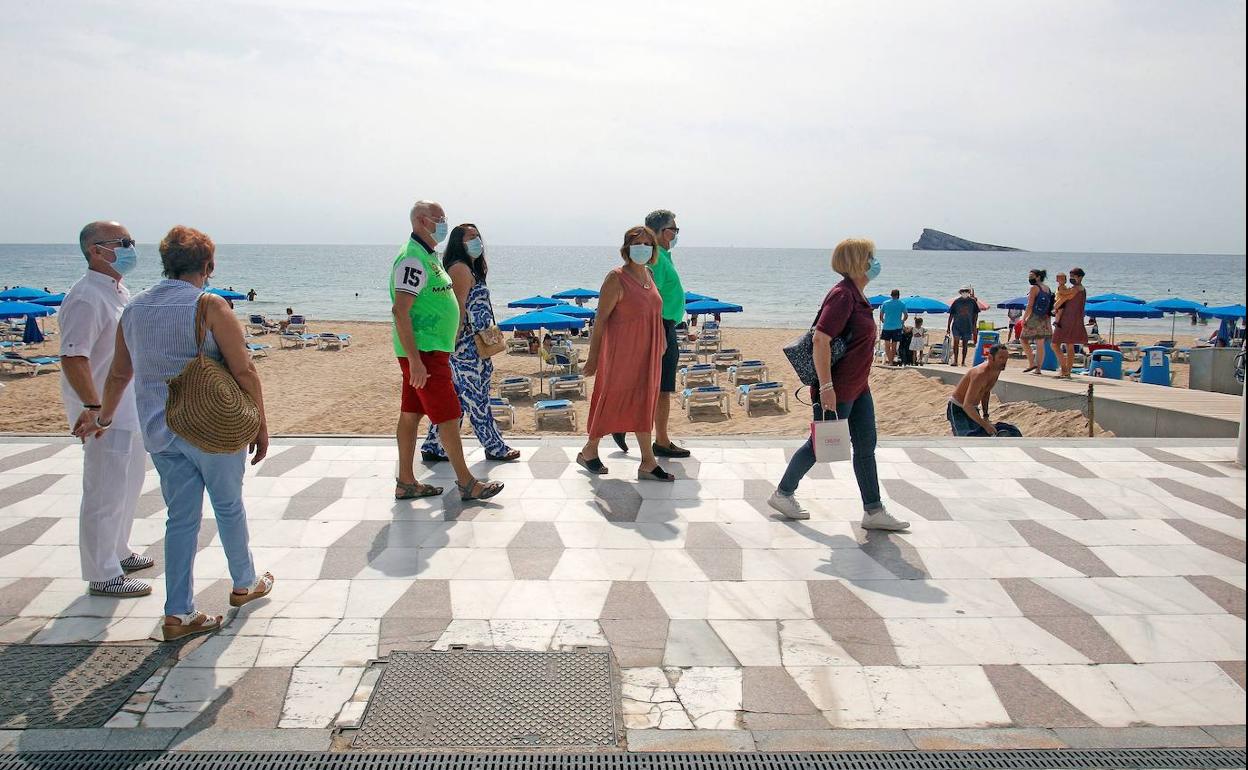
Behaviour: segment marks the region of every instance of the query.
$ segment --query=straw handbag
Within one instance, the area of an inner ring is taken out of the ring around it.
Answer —
[[[478,354],[481,359],[487,359],[503,351],[506,345],[503,333],[497,325],[492,325],[475,333],[474,339]]]
[[[231,454],[248,446],[258,434],[261,422],[259,411],[251,397],[245,393],[223,364],[204,355],[203,347],[206,336],[204,325],[206,306],[202,294],[197,304],[195,327],[197,355],[187,363],[181,373],[168,381],[168,396],[166,404],[166,421],[172,432],[203,451],[216,454]]]

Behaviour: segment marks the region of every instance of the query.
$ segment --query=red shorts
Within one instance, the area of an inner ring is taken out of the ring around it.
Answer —
[[[401,412],[427,415],[434,425],[457,419],[463,415],[452,378],[449,353],[440,351],[429,352],[421,351],[419,356],[427,371],[428,378],[423,388],[417,390],[411,386],[408,358],[404,357],[398,359],[403,376],[401,391]]]

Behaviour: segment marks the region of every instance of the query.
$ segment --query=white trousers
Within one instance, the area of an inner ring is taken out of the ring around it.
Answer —
[[[124,573],[119,562],[132,553],[128,543],[145,473],[146,454],[143,445],[141,432],[109,429],[99,438],[87,438],[84,448],[83,492],[79,525],[79,537],[82,579],[92,582],[105,582]]]

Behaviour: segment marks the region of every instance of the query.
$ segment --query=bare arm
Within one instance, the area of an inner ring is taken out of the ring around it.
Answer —
[[[74,430],[74,435],[84,440],[89,434],[97,438],[104,430],[96,427],[96,421],[106,427],[112,422],[121,397],[133,376],[132,360],[125,341],[122,327],[118,325],[116,333],[115,349],[109,373],[105,382],[102,408],[98,415],[88,411],[83,411],[78,418]]]
[[[591,333],[589,350],[583,371],[586,376],[591,376],[595,374],[597,367],[602,335],[605,329],[605,324],[622,296],[622,289],[615,273],[609,273],[601,286],[594,324]]]
[[[269,439],[266,414],[263,401],[261,381],[247,349],[242,326],[225,301],[215,296],[202,300],[207,302],[205,326],[212,334],[230,372],[241,388],[256,404],[260,417],[260,429],[252,446],[254,453],[252,460],[253,465],[261,461],[267,453]]]
[[[92,376],[89,357],[84,356],[71,356],[61,358],[62,371],[82,404],[101,404]]]
[[[459,306],[459,315],[461,331],[467,319],[467,301],[468,293],[476,282],[468,266],[461,262],[455,262],[448,272],[452,280],[453,289]],[[455,339],[460,338],[458,330]]]
[[[1028,293],[1028,302],[1023,317],[1023,323],[1026,324],[1032,315],[1035,299],[1039,291],[1038,286],[1032,286]]]
[[[835,391],[831,386],[831,347],[832,337],[816,328],[813,333],[813,360],[819,388],[818,398],[823,407],[825,412],[830,411],[835,412],[837,408],[837,403]]]
[[[427,372],[419,356],[418,344],[414,330],[411,323],[410,312],[415,300],[415,296],[406,292],[396,291],[392,311],[397,336],[409,362],[409,379],[412,386],[417,389],[423,388],[428,377]]]

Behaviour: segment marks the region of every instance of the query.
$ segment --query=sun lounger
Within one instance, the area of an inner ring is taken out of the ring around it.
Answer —
[[[245,332],[249,334],[262,335],[268,333],[272,328],[264,315],[258,314],[250,314],[245,327]]]
[[[527,354],[529,351],[529,341],[524,338],[517,338],[514,337],[506,339],[506,352],[509,354]]]
[[[716,385],[718,372],[714,364],[695,364],[678,370],[681,385],[688,387],[710,385]]]
[[[1139,360],[1140,356],[1140,349],[1137,341],[1122,341],[1118,346],[1123,355],[1124,360],[1133,361]]]
[[[285,332],[292,333],[297,333],[301,334],[307,332],[307,325],[305,316],[300,314],[291,314],[289,319]]]
[[[501,424],[505,422],[505,427],[508,429],[514,428],[516,415],[516,411],[507,398],[494,397],[490,399],[490,410],[496,421]]]
[[[564,399],[538,401],[534,405],[535,425],[537,429],[541,429],[543,420],[560,419],[570,421],[573,432],[577,430],[577,416],[571,401]]]
[[[25,343],[20,341],[14,341],[6,340],[4,341],[0,341],[0,350],[11,351],[15,351],[25,347]]]
[[[255,343],[247,343],[246,346],[250,356],[252,358],[266,357],[272,346],[271,345]]]
[[[764,361],[755,359],[743,361],[727,369],[730,382],[734,385],[746,382],[760,382],[766,380],[768,373],[768,369]]]
[[[10,352],[0,356],[0,364],[6,365],[12,372],[28,371],[33,377],[45,368],[60,371],[60,356],[38,356],[24,357],[16,353]]]
[[[299,348],[315,346],[318,340],[318,335],[305,333],[293,333],[288,331],[279,334],[279,347],[283,349],[288,347],[295,348]]]
[[[577,374],[567,374],[553,377],[549,380],[551,396],[557,396],[563,393],[578,393],[583,397],[586,393],[586,381],[583,375]]]
[[[318,349],[324,350],[335,349],[340,349],[350,345],[351,335],[328,332],[323,332],[316,336],[316,342]]]
[[[708,354],[718,352],[721,347],[721,339],[717,333],[712,335],[704,335],[698,338],[695,344],[695,352],[699,354]]]
[[[721,348],[718,352],[711,355],[710,361],[717,366],[728,366],[739,362],[743,359],[740,350],[733,348]]]
[[[681,405],[691,416],[694,409],[705,408],[715,408],[725,416],[730,416],[730,405],[731,399],[727,390],[719,386],[703,386],[694,388],[686,388],[681,395]]]
[[[699,358],[698,354],[695,350],[687,348],[680,348],[678,355],[678,366],[689,366],[697,363]]]
[[[516,376],[518,377],[508,377],[501,380],[498,385],[499,395],[505,398],[509,396],[516,397],[531,398],[533,393],[532,388],[532,380],[528,377]]]
[[[751,415],[753,408],[761,405],[774,404],[786,412],[788,411],[788,393],[782,383],[772,381],[747,384],[738,386],[738,403],[744,405],[747,416]]]

